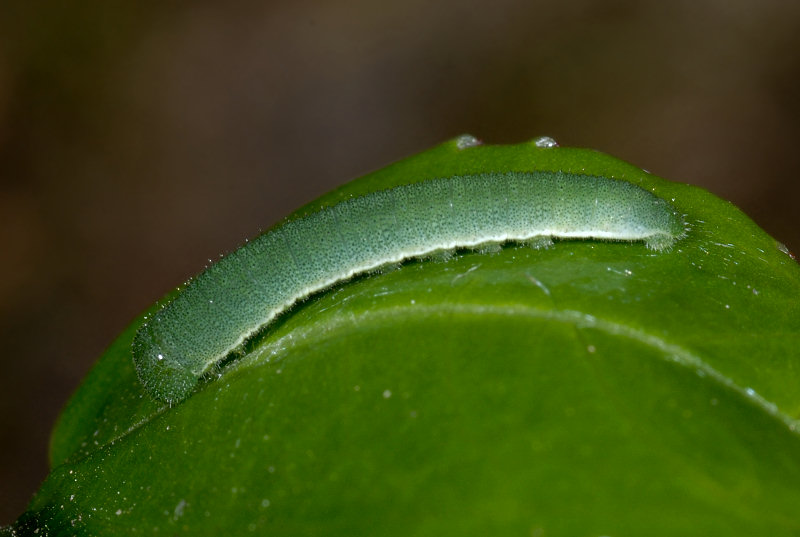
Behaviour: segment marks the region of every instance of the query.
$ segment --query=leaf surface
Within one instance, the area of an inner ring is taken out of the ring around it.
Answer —
[[[288,312],[183,403],[169,408],[143,393],[130,360],[130,344],[140,318],[114,342],[70,401],[51,439],[53,471],[16,526],[20,533],[47,526],[53,534],[141,534],[156,530],[170,534],[369,535],[796,535],[800,530],[800,439],[797,428],[800,406],[800,268],[782,248],[735,207],[700,189],[666,181],[601,153],[581,149],[538,148],[533,144],[460,148],[454,140],[350,183],[297,211],[290,219],[355,195],[428,178],[500,170],[560,170],[605,176],[633,182],[667,199],[685,215],[690,231],[670,252],[653,253],[640,243],[561,241],[544,251],[509,244],[498,253],[462,251],[446,262],[411,260],[395,271],[358,277],[312,297]]]

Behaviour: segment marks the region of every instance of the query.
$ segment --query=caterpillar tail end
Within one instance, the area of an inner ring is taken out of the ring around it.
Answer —
[[[138,333],[132,347],[134,363],[137,375],[145,390],[153,398],[173,405],[180,402],[187,398],[193,391],[199,381],[198,376],[175,360],[165,358],[158,350],[147,344],[142,344]]]

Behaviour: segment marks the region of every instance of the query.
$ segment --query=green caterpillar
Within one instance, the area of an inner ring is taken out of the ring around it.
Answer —
[[[189,282],[176,296],[148,319],[133,338],[133,357],[140,380],[152,397],[173,403],[186,398],[203,375],[295,302],[344,280],[379,267],[439,251],[516,241],[540,245],[553,238],[643,241],[652,251],[667,251],[684,233],[684,219],[668,202],[631,183],[602,177],[558,172],[508,172],[447,177],[410,184],[355,197],[274,228],[225,257]]]

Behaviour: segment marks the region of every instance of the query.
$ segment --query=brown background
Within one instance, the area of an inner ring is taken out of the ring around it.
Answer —
[[[48,433],[61,406],[106,345],[141,310],[217,254],[229,250],[301,204],[352,177],[467,131],[491,143],[517,142],[548,133],[565,145],[592,147],[619,156],[667,178],[703,186],[736,203],[777,238],[799,252],[797,157],[800,135],[800,3],[783,0],[649,1],[618,0],[536,1],[514,0],[376,1],[190,2],[9,0],[0,6],[0,356],[5,372],[0,379],[0,524],[15,519],[45,476]]]

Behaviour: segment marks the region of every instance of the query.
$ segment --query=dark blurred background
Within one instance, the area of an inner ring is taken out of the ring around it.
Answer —
[[[194,2],[97,0],[78,2],[7,0],[0,4],[0,358],[7,371],[0,379],[0,525],[19,515],[47,472],[47,437],[61,406],[102,351],[134,316],[217,254],[229,250],[305,202],[351,178],[467,131],[490,143],[520,142],[542,134],[552,135],[563,145],[592,147],[622,158],[669,179],[700,185],[737,204],[775,237],[800,252],[796,155],[800,146],[800,3],[783,0],[585,0],[553,2],[521,0],[367,1]]]

